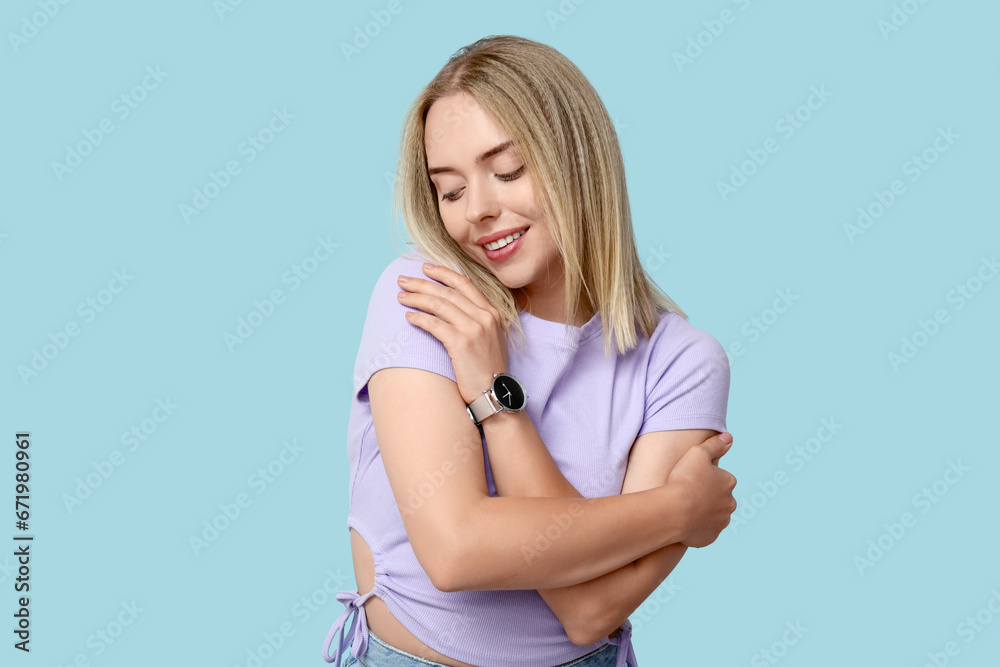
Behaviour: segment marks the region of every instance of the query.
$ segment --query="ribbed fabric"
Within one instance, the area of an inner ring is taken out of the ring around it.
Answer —
[[[350,644],[355,658],[364,652],[368,635],[362,603],[372,594],[382,599],[395,617],[424,644],[452,658],[482,667],[551,667],[578,658],[607,643],[619,644],[618,665],[635,667],[628,622],[621,633],[588,646],[573,645],[555,615],[535,589],[443,592],[436,589],[418,562],[410,544],[380,456],[368,398],[367,381],[376,370],[389,367],[420,368],[456,380],[447,349],[434,336],[406,320],[404,313],[413,309],[398,302],[398,274],[428,279],[420,266],[427,258],[413,250],[391,262],[378,279],[370,301],[354,372],[354,386],[347,441],[350,469],[348,526],[358,531],[372,550],[375,568],[375,587],[360,597],[357,590],[341,592],[337,598],[347,606],[328,634],[323,658],[339,665],[340,655],[327,655],[334,636],[343,635],[348,616],[354,614],[349,631],[337,644],[341,650]],[[640,345],[624,356],[604,358],[600,313],[564,337],[564,325],[519,311],[528,344],[520,356],[508,348],[508,371],[522,382],[529,397],[525,409],[562,473],[586,497],[618,495],[622,489],[630,448],[637,437],[645,432],[697,428],[725,431],[730,377],[728,360],[720,343],[675,313],[664,313],[652,338],[640,335]],[[487,486],[491,496],[497,495],[484,440]]]

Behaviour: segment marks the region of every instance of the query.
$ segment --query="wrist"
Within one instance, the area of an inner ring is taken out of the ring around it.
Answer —
[[[494,373],[498,375],[503,374],[508,374],[509,372],[506,365],[495,367],[492,371],[481,375],[477,373],[473,373],[469,374],[470,381],[468,389],[468,392],[463,392],[463,397],[468,398],[467,403],[470,403],[492,387],[495,378]],[[464,395],[471,392],[471,397]]]
[[[489,419],[495,419],[495,416],[504,412],[516,412],[524,410],[528,396],[517,378],[509,373],[493,373],[485,388],[470,401],[466,402],[467,411],[473,422],[480,425]],[[464,401],[466,394],[462,392]]]
[[[666,540],[662,546],[684,541],[688,536],[689,526],[689,518],[692,514],[692,499],[686,488],[676,482],[670,482],[666,484],[652,489],[657,494],[664,511],[662,515],[665,519]]]
[[[519,420],[527,415],[523,410],[514,412],[501,410],[488,418],[482,421],[481,425],[485,432],[489,432],[515,425],[519,423]]]

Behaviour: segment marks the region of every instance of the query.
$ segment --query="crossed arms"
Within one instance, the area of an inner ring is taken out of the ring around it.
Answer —
[[[467,415],[455,382],[429,371],[391,366],[374,373],[368,384],[374,425],[384,466],[415,555],[436,587],[443,591],[514,589],[537,589],[561,622],[572,642],[586,646],[613,632],[660,585],[684,555],[693,509],[689,497],[667,482],[672,469],[688,450],[716,432],[707,430],[663,431],[644,434],[633,444],[621,496],[584,499],[559,471],[526,413],[500,413],[483,422],[498,497],[488,496],[480,434]],[[573,526],[541,551],[524,550],[553,523],[553,515],[572,518]],[[430,479],[444,480],[429,493],[413,493]]]

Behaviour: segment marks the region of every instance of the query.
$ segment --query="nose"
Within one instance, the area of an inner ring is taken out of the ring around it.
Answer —
[[[467,220],[473,224],[492,219],[498,217],[500,212],[500,204],[495,190],[489,183],[480,181],[475,183],[470,183],[466,190],[466,206],[465,215]]]

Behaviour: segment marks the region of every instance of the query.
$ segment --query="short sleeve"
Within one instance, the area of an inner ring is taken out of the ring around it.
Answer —
[[[391,367],[418,368],[436,373],[455,381],[454,369],[446,348],[437,338],[420,327],[408,321],[404,315],[408,311],[423,312],[400,303],[396,295],[402,290],[397,283],[397,276],[405,275],[429,279],[421,268],[425,259],[417,255],[407,254],[392,261],[379,277],[371,295],[355,365],[353,386],[355,398],[367,401],[367,384],[372,375],[380,369]]]
[[[710,429],[722,432],[727,430],[726,420],[730,382],[730,368],[728,358],[722,345],[711,335],[690,325],[683,317],[674,313],[668,315],[669,325],[663,321],[651,340],[649,362],[646,377],[646,393],[644,419],[638,435],[655,431],[690,429]]]

